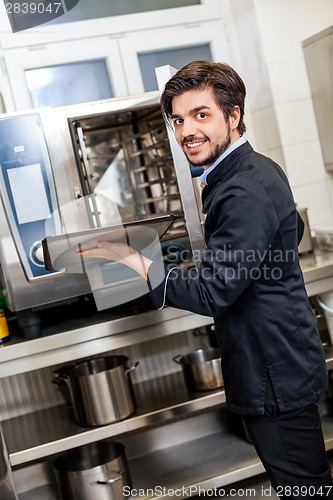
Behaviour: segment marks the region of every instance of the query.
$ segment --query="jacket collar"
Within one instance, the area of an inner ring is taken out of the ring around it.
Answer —
[[[240,146],[232,152],[217,165],[215,169],[211,171],[207,177],[207,182],[208,186],[213,186],[218,182],[225,181],[231,178],[236,174],[242,169],[242,165],[241,158],[245,155],[253,151],[252,146],[247,142]]]
[[[225,158],[208,174],[207,179],[208,184],[203,188],[202,195],[202,203],[204,204],[206,200],[209,195],[214,189],[216,185],[225,182],[241,172],[243,168],[243,163],[242,158],[249,154],[253,152],[253,148],[248,141],[237,148],[232,152]]]
[[[204,184],[208,184],[207,179],[207,178],[213,169],[217,167],[224,159],[236,149],[246,142],[247,142],[247,138],[243,135],[242,135],[225,150],[220,156],[209,168],[204,170],[200,177],[200,181]]]

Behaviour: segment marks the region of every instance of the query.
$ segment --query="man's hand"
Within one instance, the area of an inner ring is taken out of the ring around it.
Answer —
[[[147,280],[148,271],[149,267],[153,261],[142,255],[131,247],[123,243],[119,243],[99,242],[95,248],[84,250],[78,250],[77,254],[85,258],[101,258],[121,263],[131,268],[146,280]]]

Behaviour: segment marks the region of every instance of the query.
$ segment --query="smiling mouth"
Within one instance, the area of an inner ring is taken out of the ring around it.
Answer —
[[[190,149],[194,149],[199,147],[204,144],[204,141],[200,141],[202,142],[190,143],[186,144],[186,148],[187,147]]]
[[[183,147],[185,147],[193,150],[200,147],[201,146],[206,142],[206,139],[200,138],[202,139],[193,138],[191,139],[184,139],[182,143]]]

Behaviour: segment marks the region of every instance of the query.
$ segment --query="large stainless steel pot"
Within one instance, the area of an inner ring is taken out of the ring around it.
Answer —
[[[135,398],[129,374],[138,366],[138,362],[129,365],[127,356],[113,355],[92,359],[70,366],[68,370],[64,369],[59,373],[59,369],[54,381],[59,384],[65,383],[67,387],[72,405],[75,419],[80,425],[87,426],[95,426],[104,425],[127,418],[135,411]]]
[[[215,331],[215,325],[208,325],[203,327],[202,327],[193,331],[193,335],[196,337],[200,337],[203,339],[207,339],[210,348],[219,348],[219,346],[217,338]]]
[[[182,365],[184,375],[187,387],[190,391],[205,390],[211,390],[219,388],[223,386],[223,381],[221,367],[221,355],[219,349],[215,348],[209,349],[199,349],[183,356],[179,355],[173,358],[174,361]]]
[[[68,451],[58,456],[54,463],[54,470],[60,494],[62,500],[121,500],[124,498],[123,487],[127,486],[131,487],[131,481],[124,447],[121,443],[112,441],[109,439],[98,442],[89,444]]]

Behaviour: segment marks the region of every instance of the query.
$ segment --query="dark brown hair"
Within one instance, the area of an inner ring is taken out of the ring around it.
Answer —
[[[235,70],[227,64],[210,62],[205,60],[198,60],[188,64],[178,71],[166,84],[161,97],[161,105],[162,111],[169,125],[172,112],[172,99],[190,90],[202,90],[211,88],[214,92],[216,101],[224,114],[227,121],[236,106],[240,108],[240,119],[237,129],[241,136],[246,131],[246,127],[243,121],[246,90],[244,82]]]

